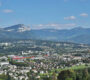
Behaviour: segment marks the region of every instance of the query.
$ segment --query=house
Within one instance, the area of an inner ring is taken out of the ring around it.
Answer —
[[[9,62],[0,62],[1,67],[2,66],[5,65],[9,65]]]

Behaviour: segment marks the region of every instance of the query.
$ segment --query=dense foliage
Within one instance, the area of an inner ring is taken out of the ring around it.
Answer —
[[[60,72],[58,76],[58,80],[90,80],[90,68],[86,69],[82,69],[76,70],[65,70]]]

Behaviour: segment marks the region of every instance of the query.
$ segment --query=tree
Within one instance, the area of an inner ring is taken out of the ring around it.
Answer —
[[[84,69],[83,72],[83,80],[87,80],[89,75],[88,70],[89,69]]]
[[[8,72],[7,74],[7,80],[12,80],[10,75],[9,74]]]
[[[76,80],[76,76],[74,71],[72,70],[64,70],[60,72],[58,76],[58,80]]]
[[[52,76],[52,80],[57,80],[56,73],[54,72]]]

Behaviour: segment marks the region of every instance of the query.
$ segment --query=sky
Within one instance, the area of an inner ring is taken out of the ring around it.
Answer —
[[[51,28],[58,29],[68,29],[80,26],[83,27],[88,28],[86,27],[90,28],[90,0],[0,0],[0,27],[6,27],[17,24],[24,24],[29,26],[33,29]]]

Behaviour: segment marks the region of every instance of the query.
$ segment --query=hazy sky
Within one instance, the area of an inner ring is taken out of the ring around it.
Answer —
[[[90,27],[90,0],[0,0],[0,26],[3,27],[4,27],[16,24],[23,24],[30,25],[32,29],[33,28],[38,28],[36,29],[45,28],[54,28],[59,29],[70,28],[80,26],[86,27]]]

